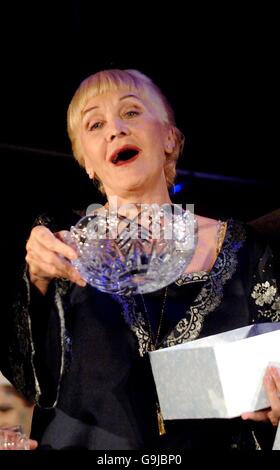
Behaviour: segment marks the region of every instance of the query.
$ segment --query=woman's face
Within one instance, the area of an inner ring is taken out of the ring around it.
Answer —
[[[164,165],[167,153],[172,152],[173,138],[172,131],[161,123],[159,111],[146,99],[140,97],[139,93],[125,90],[118,90],[99,95],[90,99],[82,112],[81,131],[80,137],[85,159],[85,166],[88,172],[94,172],[102,182],[107,196],[120,195],[135,191],[149,192],[157,185],[163,185],[166,191],[166,183],[164,173]]]

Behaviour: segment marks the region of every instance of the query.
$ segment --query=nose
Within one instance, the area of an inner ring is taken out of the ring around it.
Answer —
[[[129,129],[125,122],[122,119],[118,118],[114,118],[116,119],[112,119],[107,127],[107,133],[106,138],[108,142],[112,142],[116,137],[120,137],[129,135]]]

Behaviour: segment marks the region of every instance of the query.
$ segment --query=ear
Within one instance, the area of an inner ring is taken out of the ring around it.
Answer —
[[[165,153],[170,154],[172,153],[175,147],[176,143],[175,133],[173,127],[170,127],[166,132],[166,134],[164,144]]]

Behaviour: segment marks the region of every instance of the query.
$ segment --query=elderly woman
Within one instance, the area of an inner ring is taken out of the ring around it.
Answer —
[[[271,368],[266,372],[265,385],[271,408],[232,419],[162,421],[147,353],[151,349],[162,348],[258,322],[278,321],[280,316],[279,297],[274,278],[271,251],[262,238],[255,236],[253,230],[233,220],[223,222],[197,216],[198,235],[195,250],[186,270],[174,283],[159,291],[141,296],[123,296],[104,293],[87,284],[70,263],[78,257],[76,251],[64,242],[65,231],[78,219],[64,214],[61,222],[48,217],[40,217],[32,230],[27,243],[25,285],[16,304],[14,314],[14,339],[9,358],[9,375],[19,390],[37,403],[33,435],[39,439],[41,445],[59,449],[73,447],[91,449],[182,449],[215,448],[219,449],[271,447],[275,428],[280,416],[279,405],[280,377],[276,368]],[[68,112],[68,130],[75,157],[109,200],[114,195],[119,206],[129,203],[163,204],[172,202],[168,191],[174,180],[176,162],[183,146],[183,136],[176,126],[172,109],[160,90],[148,77],[135,70],[108,70],[94,74],[82,82],[71,101]]]

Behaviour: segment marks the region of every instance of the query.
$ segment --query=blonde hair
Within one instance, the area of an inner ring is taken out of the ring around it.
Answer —
[[[151,101],[150,93],[152,93],[152,103],[159,112],[160,118],[163,124],[170,126],[173,130],[175,143],[172,153],[167,155],[164,170],[168,188],[174,183],[176,172],[176,164],[179,157],[182,152],[184,144],[184,137],[180,130],[176,127],[174,115],[173,111],[168,101],[159,88],[152,80],[142,73],[136,70],[128,70],[110,69],[95,73],[82,81],[70,103],[67,114],[67,127],[68,133],[72,146],[73,153],[80,165],[84,167],[85,163],[82,146],[79,137],[79,127],[81,123],[82,113],[88,101],[93,97],[112,91],[116,91],[120,89],[125,89],[133,92],[137,91],[142,97]],[[97,178],[100,191],[104,193],[102,182]]]

